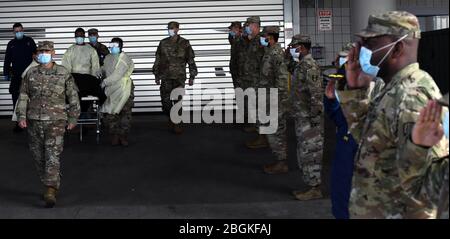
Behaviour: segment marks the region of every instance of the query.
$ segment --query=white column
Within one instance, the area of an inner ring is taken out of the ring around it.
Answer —
[[[351,22],[352,34],[359,32],[367,26],[369,16],[372,14],[384,13],[383,12],[396,10],[397,6],[396,5],[396,0],[350,0]]]

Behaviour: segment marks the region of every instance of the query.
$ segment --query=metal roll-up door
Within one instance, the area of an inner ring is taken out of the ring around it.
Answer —
[[[94,1],[80,0],[63,0],[61,1],[0,1],[0,63],[3,67],[4,55],[8,41],[12,39],[12,25],[16,22],[21,22],[24,26],[26,35],[33,37],[36,42],[44,39],[54,41],[57,55],[55,61],[59,63],[65,51],[74,41],[74,30],[78,27],[99,29],[100,42],[108,43],[112,37],[121,37],[124,41],[124,50],[134,59],[135,69],[132,78],[136,86],[136,95],[134,112],[156,112],[161,111],[159,88],[154,82],[154,77],[151,73],[155,54],[159,41],[167,36],[167,22],[174,20],[180,22],[180,34],[190,41],[196,54],[196,60],[199,71],[195,85],[187,88],[184,105],[191,106],[191,99],[205,99],[200,104],[204,106],[213,96],[218,94],[216,89],[222,91],[228,101],[218,104],[218,108],[231,109],[235,107],[232,83],[228,65],[230,49],[227,38],[227,28],[231,21],[245,21],[247,17],[255,15],[261,16],[263,26],[268,25],[279,25],[282,30],[280,41],[284,45],[284,31],[283,0],[228,0],[224,1],[188,0],[168,0],[160,1],[128,0],[98,0]],[[12,103],[8,90],[8,82],[0,81],[0,115],[10,115],[12,110]],[[190,107],[190,109],[199,109],[200,107]]]

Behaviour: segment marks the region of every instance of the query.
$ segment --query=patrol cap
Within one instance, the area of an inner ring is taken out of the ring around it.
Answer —
[[[45,50],[49,50],[50,51],[54,50],[54,43],[51,41],[39,41],[37,45],[37,51]]]
[[[98,34],[98,29],[94,28],[92,28],[88,30],[88,33],[89,35],[94,34]]]
[[[238,21],[234,21],[236,22],[232,22],[230,26],[229,25],[228,29],[231,29],[235,27],[242,28],[242,23]]]
[[[440,99],[439,98],[438,103],[442,105],[442,106],[446,106],[447,108],[449,105],[449,93],[448,93]]]
[[[349,43],[345,44],[342,48],[343,49],[339,52],[339,56],[342,57],[347,57],[350,51],[354,46],[353,47],[353,43]]]
[[[175,21],[172,21],[168,23],[168,29],[179,28],[179,23]]]
[[[368,26],[360,32],[354,35],[364,38],[371,38],[386,35],[396,36],[401,37],[407,35],[411,39],[420,39],[421,35],[420,26],[418,18],[414,15],[408,12],[404,11],[390,11],[382,14],[370,15],[368,22]]]
[[[266,26],[263,28],[263,32],[262,30],[261,35],[270,34],[279,34],[280,30],[281,29],[277,26]]]
[[[311,40],[309,36],[307,35],[298,34],[296,35],[292,38],[291,44],[290,42],[289,46],[293,46],[307,43],[311,43]]]
[[[261,21],[259,16],[254,16],[247,18],[247,22],[248,24],[255,23],[260,24]]]

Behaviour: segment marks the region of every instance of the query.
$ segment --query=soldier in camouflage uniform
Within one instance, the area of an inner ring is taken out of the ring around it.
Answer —
[[[243,43],[244,44],[243,49],[245,53],[243,55],[243,65],[241,77],[241,86],[243,90],[248,90],[246,89],[253,88],[256,92],[260,80],[260,76],[261,62],[265,51],[263,46],[261,46],[260,37],[260,28],[261,22],[260,17],[254,16],[247,18],[247,25],[244,29],[247,35]],[[269,145],[266,136],[259,134],[257,139],[251,141],[246,143],[246,146],[251,149],[256,149],[269,147]],[[248,103],[246,100],[245,104],[249,109],[256,110],[256,105],[249,101]],[[256,132],[256,128],[252,126],[248,127],[244,127],[244,131],[249,132]],[[249,114],[247,110],[245,110],[246,116],[248,122],[257,121],[257,119],[251,119]]]
[[[432,147],[420,144],[419,140],[412,133],[412,129],[419,116],[419,112],[429,100],[442,98],[439,90],[431,76],[420,69],[417,60],[417,52],[420,36],[420,27],[417,17],[407,12],[394,11],[370,16],[368,27],[357,35],[362,38],[360,43],[350,52],[346,70],[347,88],[338,92],[342,108],[347,120],[350,131],[359,145],[355,160],[355,167],[350,204],[350,214],[352,218],[432,218],[436,216],[436,208],[430,200],[423,187],[428,169],[437,161],[448,155],[448,139],[441,139],[438,144]],[[372,78],[379,75],[387,85],[381,87],[369,88]]]
[[[170,95],[173,90],[177,88],[184,88],[186,80],[186,64],[188,64],[190,77],[189,80],[190,87],[194,84],[194,80],[198,73],[194,59],[195,55],[189,41],[178,35],[179,27],[179,22],[170,22],[168,25],[169,37],[162,40],[157,49],[155,62],[153,68],[153,72],[155,76],[155,80],[158,85],[161,85],[160,89],[163,112],[170,117],[170,113],[173,106],[182,99],[175,99],[177,100],[170,99]],[[169,126],[176,134],[180,134],[183,132],[181,127],[179,124],[175,124],[169,119]]]
[[[264,27],[261,38],[261,42],[264,47],[265,44],[265,53],[262,59],[260,71],[260,80],[258,84],[258,88],[262,89],[262,88],[266,89],[267,94],[266,101],[266,106],[268,110],[271,106],[271,99],[269,96],[270,89],[274,88],[278,89],[278,115],[278,127],[276,133],[267,135],[267,138],[271,148],[277,159],[277,163],[286,163],[287,157],[287,150],[286,119],[288,108],[288,96],[287,92],[288,82],[288,74],[287,66],[284,61],[284,49],[278,44],[279,34],[279,27],[275,26],[267,26],[269,27]]]
[[[40,65],[32,68],[28,71],[23,81],[17,109],[17,116],[20,128],[28,128],[30,149],[41,180],[47,189],[44,194],[44,198],[47,207],[53,207],[56,201],[56,194],[60,186],[60,156],[63,150],[64,134],[67,121],[68,123],[68,131],[74,128],[80,113],[80,105],[76,86],[73,77],[67,69],[53,62],[52,58],[55,54],[53,42],[48,41],[38,42],[38,57]],[[66,111],[66,101],[69,105]]]
[[[232,77],[234,88],[238,88],[240,87],[239,78],[239,54],[242,36],[242,24],[239,22],[232,22],[230,26],[229,27],[229,37],[228,39],[231,46],[230,59],[230,61],[229,66]]]
[[[109,51],[107,47],[103,44],[99,42],[98,41],[99,36],[98,31],[98,29],[93,28],[88,30],[88,34],[89,40],[90,45],[97,51],[97,53],[99,60],[100,66],[103,66],[105,58],[109,53]]]
[[[305,191],[295,191],[294,196],[299,200],[310,200],[322,198],[322,194],[320,189],[321,181],[321,174],[323,150],[323,127],[324,113],[323,102],[324,90],[320,67],[310,54],[311,44],[310,36],[300,34],[293,37],[290,47],[299,53],[299,61],[295,69],[291,82],[291,113],[295,119],[295,129],[297,137],[297,159],[303,175],[303,181],[310,187]],[[274,166],[272,170],[277,172],[280,167]]]

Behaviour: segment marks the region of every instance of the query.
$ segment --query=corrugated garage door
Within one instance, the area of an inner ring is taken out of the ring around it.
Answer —
[[[284,25],[283,8],[283,0],[246,0],[211,1],[199,0],[194,1],[182,0],[148,1],[138,0],[92,0],[68,1],[0,1],[0,63],[3,67],[4,55],[7,43],[13,37],[11,28],[14,22],[22,22],[25,28],[26,35],[33,37],[37,41],[46,39],[54,41],[57,54],[56,61],[59,62],[66,49],[74,42],[74,30],[78,27],[82,27],[86,30],[94,27],[100,30],[100,42],[106,43],[113,37],[122,37],[125,42],[125,51],[130,54],[135,63],[135,71],[132,77],[136,87],[135,112],[150,112],[161,111],[159,88],[154,82],[154,77],[151,73],[156,49],[160,40],[166,37],[167,33],[166,26],[169,21],[175,20],[181,23],[181,35],[190,40],[196,54],[196,60],[199,71],[195,87],[188,87],[184,104],[189,106],[192,99],[204,99],[201,105],[205,105],[212,96],[218,94],[213,89],[228,90],[224,94],[229,101],[218,106],[222,108],[230,109],[234,107],[234,98],[228,65],[229,55],[229,47],[227,39],[227,27],[231,21],[244,21],[248,16],[257,15],[261,16],[264,25],[279,25],[283,30]],[[8,93],[8,83],[0,80],[0,115],[10,115],[12,108],[12,102]],[[280,41],[284,43],[283,32]]]

